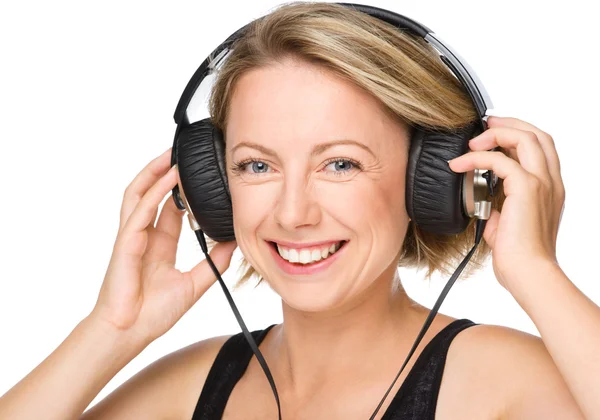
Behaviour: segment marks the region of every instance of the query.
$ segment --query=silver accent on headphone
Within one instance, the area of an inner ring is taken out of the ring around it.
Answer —
[[[487,91],[475,72],[463,58],[447,43],[442,41],[438,35],[430,32],[423,38],[440,54],[440,58],[468,91],[475,107],[483,124],[483,130],[487,129],[488,112],[494,107]],[[495,174],[490,186],[484,174],[486,170],[475,169],[464,174],[462,187],[463,205],[464,212],[471,218],[475,217],[484,220],[488,220],[491,214],[492,204],[489,198],[491,185],[495,186],[497,179]]]
[[[474,169],[464,174],[463,181],[462,190],[464,210],[467,215],[472,218],[476,217],[479,219],[488,220],[491,213],[491,201],[488,200],[488,184],[486,178],[482,175],[488,170]]]
[[[211,72],[220,67],[224,58],[229,55],[232,51],[232,49],[228,48],[224,48],[214,59],[210,60],[208,66]]]
[[[438,34],[430,32],[423,38],[439,53],[440,58],[459,80],[468,91],[480,118],[483,118],[489,110],[495,108],[488,93],[483,84],[471,66],[459,55],[457,51],[446,42],[441,39]]]
[[[226,48],[208,63],[208,70],[200,85],[197,87],[188,104],[185,111],[189,124],[202,120],[202,119],[210,117],[208,106],[209,97],[217,75],[218,71],[232,52],[233,50]]]

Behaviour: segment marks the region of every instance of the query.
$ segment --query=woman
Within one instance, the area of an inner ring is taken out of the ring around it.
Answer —
[[[472,244],[473,224],[462,234],[446,238],[422,232],[409,221],[404,199],[405,176],[412,125],[446,129],[464,127],[476,117],[469,98],[430,48],[365,15],[336,5],[294,4],[277,9],[256,27],[257,36],[244,38],[222,68],[211,98],[211,120],[225,132],[228,182],[232,200],[236,241],[213,246],[211,256],[221,274],[228,268],[234,247],[239,246],[248,263],[247,280],[254,271],[282,297],[284,322],[258,333],[260,348],[277,383],[283,418],[364,419],[370,416],[410,348],[429,311],[406,296],[397,277],[397,265],[447,272]],[[449,163],[451,170],[462,173],[474,168],[492,169],[503,181],[504,193],[486,226],[484,241],[473,261],[480,264],[491,250],[495,275],[533,319],[544,340],[507,328],[472,324],[439,313],[376,418],[599,418],[600,406],[592,390],[597,388],[599,366],[592,356],[600,345],[595,333],[600,325],[600,310],[572,285],[556,262],[555,244],[564,198],[559,162],[551,136],[531,124],[512,118],[489,117],[489,129],[470,143],[471,152]],[[216,280],[205,260],[186,274],[173,268],[183,215],[169,199],[158,216],[158,205],[178,181],[176,169],[169,169],[170,149],[143,169],[126,190],[114,252],[95,308],[53,354],[0,400],[0,418],[77,418],[106,383],[143,348],[170,329]],[[224,336],[199,342],[155,362],[83,415],[83,419],[154,418],[277,418],[277,409],[270,387],[255,359],[242,361],[240,338]],[[307,276],[292,273],[294,248],[316,250],[326,254],[322,269]],[[52,385],[61,379],[77,384],[70,395],[52,395]],[[306,45],[330,58],[328,65],[308,58]],[[385,53],[397,58],[383,68],[369,57]],[[380,74],[380,82],[369,87],[357,83],[364,75]],[[241,363],[244,375],[234,380],[227,369]],[[578,336],[588,336],[584,346],[571,346]],[[222,380],[229,392],[214,392]],[[505,153],[486,152],[499,145]],[[346,142],[325,148],[333,139]],[[342,69],[355,78],[341,77]],[[48,412],[49,401],[58,401]]]

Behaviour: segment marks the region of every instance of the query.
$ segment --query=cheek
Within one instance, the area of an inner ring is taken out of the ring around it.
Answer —
[[[258,272],[261,277],[265,277],[265,273],[260,270],[260,265],[254,257],[257,250],[256,237],[256,229],[264,219],[267,207],[254,186],[230,185],[230,191],[232,203],[234,228],[237,244],[245,260]]]
[[[253,252],[257,252],[256,234],[256,230],[265,217],[265,207],[260,198],[253,190],[257,188],[246,186],[239,186],[230,188],[232,202],[234,229],[237,244],[242,254],[247,262],[258,271],[259,265],[253,256]],[[260,275],[264,277],[264,273],[259,271]]]
[[[273,194],[272,189],[267,186],[253,185],[236,184],[230,184],[230,190],[234,219],[234,226],[239,226],[242,230],[247,230],[258,225],[269,213],[269,208],[272,208],[272,198]]]
[[[405,205],[405,198],[404,177],[397,173],[397,176],[386,176],[375,179],[364,178],[361,182],[350,183],[346,185],[334,184],[329,188],[324,188],[319,200],[324,209],[345,225],[359,231],[370,230],[376,230],[379,235],[383,229],[389,232],[397,232],[402,229],[402,221],[408,218]]]

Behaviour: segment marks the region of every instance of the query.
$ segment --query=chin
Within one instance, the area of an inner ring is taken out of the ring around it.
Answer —
[[[301,281],[280,276],[275,278],[275,282],[267,282],[272,290],[282,299],[282,303],[296,311],[311,313],[323,313],[337,310],[346,304],[348,289],[352,286],[336,283],[334,279],[328,282],[321,282]],[[348,279],[352,276],[342,276],[334,276],[339,281],[341,278]]]
[[[260,270],[262,278],[276,294],[280,296],[284,304],[296,311],[311,313],[324,313],[338,310],[343,307],[348,305],[349,301],[355,301],[360,296],[348,296],[352,291],[359,294],[356,283],[359,273],[349,271],[353,261],[357,265],[350,240],[343,240],[342,244],[336,252],[328,258],[327,264],[319,264],[312,274],[298,274],[285,265],[289,263],[283,260],[277,251],[276,245],[272,243],[267,243],[266,249],[268,256],[268,260],[261,264],[266,270]]]
[[[281,295],[282,300],[286,305],[295,310],[300,312],[315,313],[321,313],[328,312],[337,308],[340,304],[339,298],[326,293],[309,293],[305,288],[304,290],[292,291],[288,293]]]

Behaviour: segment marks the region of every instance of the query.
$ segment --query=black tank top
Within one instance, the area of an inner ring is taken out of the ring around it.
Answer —
[[[448,349],[454,337],[462,330],[477,324],[467,319],[457,319],[449,324],[436,335],[424,348],[382,417],[381,420],[434,420],[438,394]],[[234,387],[244,373],[254,354],[241,332],[227,339],[218,354],[209,372],[191,420],[216,420],[221,419],[228,399]],[[257,344],[260,344],[268,332],[276,323],[264,329],[251,332]]]

